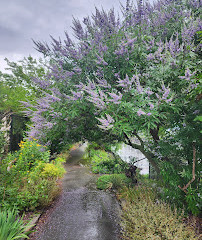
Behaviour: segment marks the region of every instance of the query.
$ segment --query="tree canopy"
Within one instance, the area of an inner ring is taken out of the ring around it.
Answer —
[[[22,114],[22,101],[34,101],[36,97],[40,97],[41,93],[40,89],[33,79],[39,78],[43,78],[43,75],[45,75],[46,71],[45,61],[41,59],[37,60],[30,56],[18,62],[12,62],[7,59],[4,60],[7,62],[8,68],[7,66],[8,73],[4,73],[0,72],[0,111],[5,112],[12,112]]]
[[[166,179],[171,171],[175,176],[176,180],[172,190],[181,191],[177,185],[189,181],[192,175],[192,168],[193,152],[196,152],[196,176],[200,175],[200,121],[195,121],[196,117],[200,115],[201,97],[201,21],[200,16],[202,4],[198,1],[188,1],[159,0],[152,4],[140,0],[136,6],[128,0],[126,6],[122,6],[122,16],[118,17],[112,9],[108,12],[96,8],[93,16],[84,18],[82,22],[74,18],[72,28],[77,41],[72,40],[67,33],[64,42],[52,38],[52,45],[36,41],[35,44],[38,50],[51,60],[50,68],[45,77],[35,79],[40,89],[45,90],[42,97],[38,99],[34,105],[26,103],[27,115],[31,117],[33,123],[29,135],[36,138],[54,148],[61,146],[66,142],[84,140],[106,143],[124,142],[141,151],[147,158],[158,174],[163,173]],[[198,184],[195,180],[194,194],[197,195]]]

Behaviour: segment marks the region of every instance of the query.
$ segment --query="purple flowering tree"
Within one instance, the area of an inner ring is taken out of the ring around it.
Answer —
[[[164,163],[175,168],[182,162],[192,168],[192,142],[196,140],[197,157],[199,153],[199,124],[193,121],[196,116],[194,112],[199,109],[200,95],[201,91],[200,84],[200,39],[201,23],[198,10],[201,6],[199,1],[188,1],[158,0],[154,4],[138,2],[137,7],[127,0],[126,7],[122,6],[123,17],[118,18],[113,9],[108,12],[96,9],[95,13],[90,17],[84,18],[82,22],[74,18],[72,28],[77,41],[72,40],[67,33],[64,42],[52,38],[52,46],[35,41],[36,48],[51,59],[50,69],[45,79],[34,79],[48,91],[32,108],[28,108],[28,113],[32,118],[33,124],[29,134],[45,142],[55,142],[59,144],[65,141],[86,140],[101,142],[123,142],[141,151],[147,158],[158,174],[160,172]],[[182,175],[176,173],[179,182],[183,179]],[[183,131],[184,137],[189,139],[185,140],[182,136]],[[181,191],[176,185],[177,190]],[[55,138],[51,138],[54,134]]]

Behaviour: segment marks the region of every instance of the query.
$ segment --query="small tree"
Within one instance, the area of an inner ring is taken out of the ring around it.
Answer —
[[[40,96],[41,92],[39,86],[35,82],[37,78],[42,78],[46,73],[45,67],[45,63],[41,59],[38,61],[30,56],[18,62],[12,62],[7,59],[5,59],[8,65],[7,70],[9,70],[9,73],[4,73],[0,72],[0,111],[5,112],[13,112],[21,114],[22,110],[22,105],[21,101],[33,101]]]
[[[33,103],[36,101],[36,98],[41,96],[41,92],[39,86],[33,81],[38,77],[42,78],[46,72],[45,67],[45,61],[41,60],[37,61],[30,56],[18,62],[10,62],[7,58],[6,60],[8,67],[9,73],[4,73],[0,72],[0,110],[1,116],[0,121],[4,126],[0,129],[5,137],[4,140],[4,153],[8,153],[9,149],[16,150],[18,142],[22,137],[26,120],[21,117],[23,109],[22,106],[22,101],[26,102],[29,101]],[[22,124],[16,124],[17,115],[14,117],[14,113],[17,114]]]

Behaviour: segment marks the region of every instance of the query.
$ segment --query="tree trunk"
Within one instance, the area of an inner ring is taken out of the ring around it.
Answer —
[[[147,158],[149,162],[154,168],[158,175],[160,175],[160,169],[154,159],[155,157],[153,153],[149,152],[144,149],[144,144],[142,140],[143,139],[139,139],[141,138],[136,134],[141,143],[141,145],[136,144],[132,143],[130,139],[127,135],[128,134],[124,133],[125,139],[126,137],[127,143],[126,141],[124,142],[132,147],[132,148],[140,150],[143,155]]]

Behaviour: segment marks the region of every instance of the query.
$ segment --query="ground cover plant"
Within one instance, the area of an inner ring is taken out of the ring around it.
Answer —
[[[126,175],[122,173],[123,174],[107,174],[100,176],[97,180],[96,184],[98,189],[105,190],[110,189],[114,189],[116,190],[122,188],[123,186],[127,186],[132,185],[132,180],[130,178],[126,177]]]
[[[9,153],[2,161],[0,171],[1,180],[0,187],[0,205],[4,207],[15,207],[21,211],[27,210],[33,210],[39,207],[43,207],[48,206],[59,193],[60,189],[58,183],[58,179],[62,177],[65,172],[64,168],[62,164],[65,160],[64,158],[58,157],[49,163],[50,151],[43,146],[39,144],[33,139],[32,141],[22,141],[20,144],[20,151],[13,153]]]
[[[174,211],[167,203],[159,201],[153,189],[146,186],[137,186],[132,188],[125,188],[120,190],[118,195],[119,199],[123,199],[126,201],[122,202],[123,211],[121,224],[122,228],[123,239],[135,239],[139,240],[146,239],[163,239],[170,240],[179,239],[184,240],[193,239],[199,239],[201,238],[194,235],[196,235],[192,227],[185,225],[182,221],[184,215],[179,213],[175,207]]]
[[[164,198],[170,202],[186,209],[197,216],[201,209],[201,184],[200,180],[201,162],[200,158],[201,152],[201,122],[195,120],[200,116],[201,96],[201,51],[200,47],[201,41],[201,1],[187,1],[159,0],[152,4],[139,1],[136,7],[128,0],[122,8],[123,15],[119,19],[113,9],[108,12],[96,9],[96,13],[89,17],[85,17],[81,23],[78,19],[73,19],[73,30],[78,42],[71,40],[67,32],[65,42],[52,38],[52,45],[35,41],[38,51],[42,52],[47,59],[51,59],[51,64],[47,75],[37,78],[38,89],[46,89],[36,104],[25,103],[26,113],[32,120],[29,136],[39,139],[41,143],[48,144],[52,147],[70,142],[77,142],[86,139],[90,142],[105,143],[123,142],[141,151],[149,161],[155,170],[158,176],[162,178],[164,183]]]

